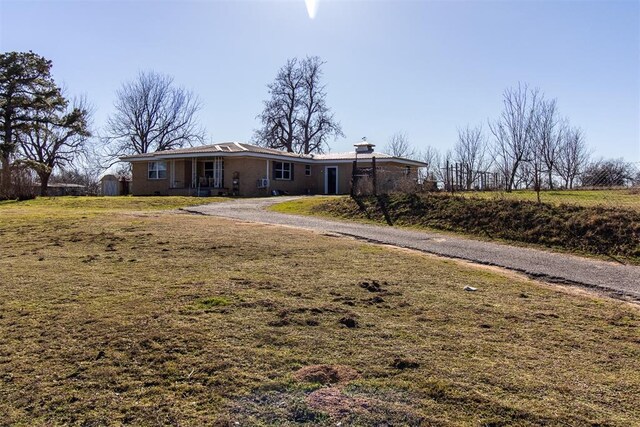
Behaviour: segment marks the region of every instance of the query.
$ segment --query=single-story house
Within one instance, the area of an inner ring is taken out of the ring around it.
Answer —
[[[350,193],[355,161],[359,169],[371,168],[374,161],[377,168],[392,172],[399,178],[410,179],[418,177],[417,169],[427,165],[422,162],[381,153],[374,153],[373,144],[363,141],[355,145],[355,151],[344,153],[310,154],[298,154],[236,142],[228,142],[127,156],[120,158],[132,164],[132,194],[137,195],[217,195],[264,196],[274,194],[346,194]]]

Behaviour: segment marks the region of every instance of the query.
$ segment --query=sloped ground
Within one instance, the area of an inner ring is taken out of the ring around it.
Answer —
[[[390,222],[394,224],[424,227],[449,231],[454,231],[517,242],[530,243],[548,247],[577,251],[588,254],[620,256],[640,263],[640,211],[611,207],[540,203],[524,200],[486,199],[426,193],[422,194],[398,194],[375,197],[364,197],[356,201],[350,198],[333,198],[312,208],[317,212],[330,214],[337,217],[369,219],[383,223]]]
[[[640,313],[636,306],[620,301],[586,295],[422,255],[300,230],[177,213],[113,211],[86,215],[81,207],[58,209],[50,206],[44,216],[36,206],[0,208],[0,411],[0,424],[15,425],[283,425],[383,425],[633,425],[640,417],[640,375],[636,365],[640,355]],[[479,289],[475,292],[462,291],[466,285]]]

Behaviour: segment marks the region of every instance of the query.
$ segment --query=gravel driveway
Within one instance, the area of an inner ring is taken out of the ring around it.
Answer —
[[[242,199],[191,207],[182,209],[188,212],[254,222],[290,226],[353,237],[364,240],[417,250],[446,257],[462,259],[477,263],[497,266],[523,273],[531,277],[550,282],[570,284],[599,289],[611,295],[640,301],[640,267],[590,259],[581,257],[470,239],[431,232],[424,232],[379,225],[372,225],[313,217],[283,214],[265,210],[266,206],[294,199],[297,197],[280,197],[278,198]]]

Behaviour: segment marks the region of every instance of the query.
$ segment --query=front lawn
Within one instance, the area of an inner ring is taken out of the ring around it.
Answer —
[[[53,208],[44,200],[0,207],[0,424],[15,425],[299,425],[451,425],[590,425],[631,426],[640,418],[640,311],[637,306],[434,257],[288,228],[243,223],[176,212],[150,210],[153,199],[145,197],[135,209],[123,208],[120,200],[110,199],[108,208],[69,205]],[[184,202],[162,198],[158,204],[176,207]],[[463,291],[464,286],[478,288],[475,292]]]

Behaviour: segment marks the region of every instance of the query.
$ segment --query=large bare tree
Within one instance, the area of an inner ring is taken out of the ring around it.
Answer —
[[[71,107],[62,113],[52,112],[49,116],[49,120],[33,123],[28,129],[18,134],[18,140],[20,144],[20,153],[22,157],[20,161],[30,167],[38,175],[40,183],[40,195],[45,197],[53,168],[69,166],[80,156],[85,154],[85,143],[91,135],[89,128],[89,122],[91,114],[91,109],[84,98],[79,98],[74,101]]]
[[[498,120],[488,123],[495,140],[494,151],[493,155],[498,168],[504,177],[506,191],[510,191],[515,187],[517,175],[523,163],[527,162],[531,153],[531,144],[533,137],[535,114],[540,97],[539,90],[531,89],[525,84],[520,84],[516,87],[507,89],[503,92],[503,102],[504,108]]]
[[[304,92],[300,104],[301,110],[298,121],[301,132],[300,144],[296,151],[303,154],[316,153],[322,153],[328,145],[328,139],[344,136],[340,123],[336,121],[326,103],[326,96],[325,87],[321,82],[323,61],[317,56],[305,58],[302,62],[301,67],[302,83]]]
[[[482,126],[471,127],[467,125],[466,127],[458,130],[458,139],[453,149],[454,161],[460,163],[465,177],[465,184],[467,190],[470,190],[480,174],[484,172],[487,167],[487,152],[488,150],[486,137],[484,135]]]
[[[321,68],[324,63],[317,57],[308,57],[301,61],[296,58],[289,59],[283,67],[279,70],[274,82],[268,85],[270,98],[264,102],[264,109],[258,117],[262,125],[254,134],[254,141],[259,145],[271,148],[280,149],[301,154],[322,153],[325,149],[330,138],[336,138],[343,135],[340,124],[336,120],[327,105],[325,87],[321,82],[322,72]]]
[[[414,157],[416,154],[416,150],[412,147],[408,137],[405,132],[400,131],[393,134],[389,139],[384,149],[386,153],[396,157]]]
[[[299,138],[299,128],[298,115],[304,90],[301,70],[298,65],[298,59],[288,59],[286,64],[279,70],[274,82],[268,85],[269,92],[272,97],[264,102],[264,109],[258,117],[261,121],[262,127],[255,132],[254,139],[258,144],[271,148],[280,149],[290,152],[296,151]]]
[[[201,103],[195,94],[183,88],[175,86],[173,77],[153,72],[140,72],[135,80],[123,84],[116,94],[115,113],[108,118],[106,129],[107,154],[112,161],[123,155],[137,154],[174,149],[189,145],[195,145],[204,142],[204,131],[197,119],[197,114],[201,108]]]

